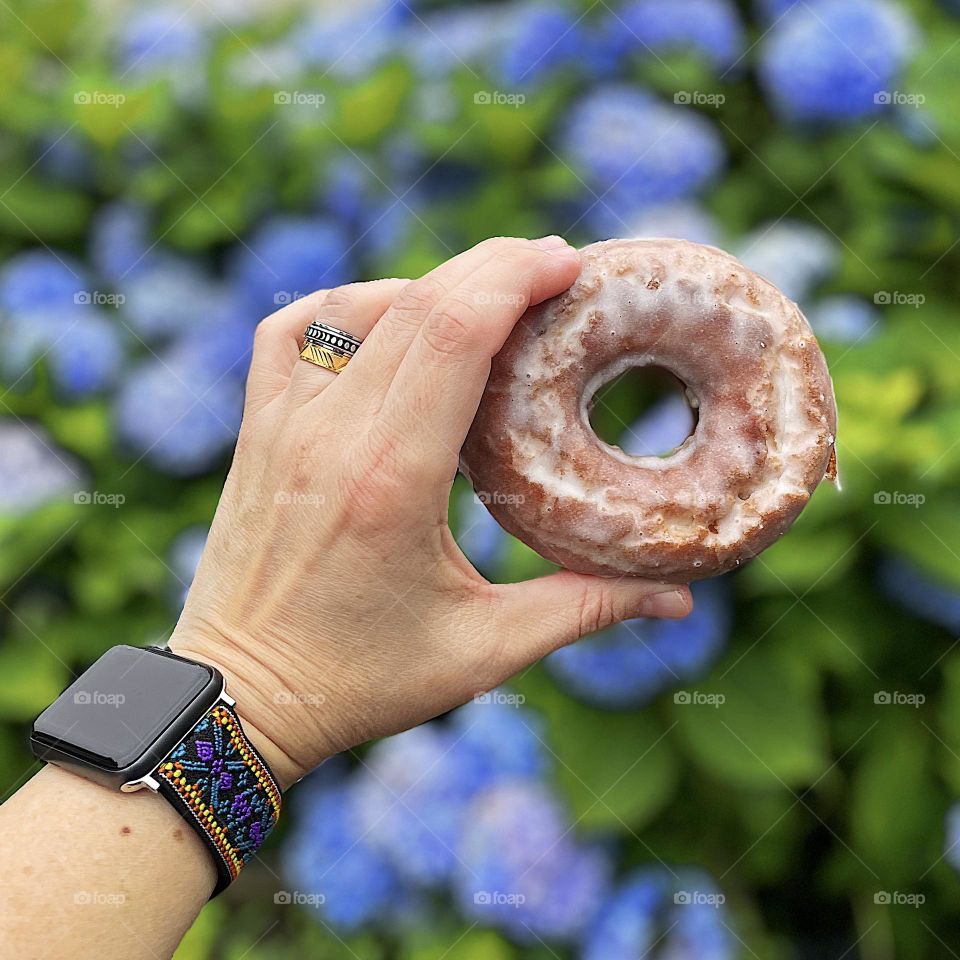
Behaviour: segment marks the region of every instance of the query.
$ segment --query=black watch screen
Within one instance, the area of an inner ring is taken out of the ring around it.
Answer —
[[[182,658],[164,650],[121,645],[109,649],[35,720],[31,737],[32,752],[40,759],[80,767],[89,777],[114,785],[144,776],[159,763],[214,704],[224,687],[221,675],[212,667]]]

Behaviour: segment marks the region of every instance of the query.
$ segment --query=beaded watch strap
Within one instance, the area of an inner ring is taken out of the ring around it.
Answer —
[[[230,707],[218,702],[156,770],[160,791],[199,834],[214,856],[219,876],[214,897],[230,884],[254,855],[279,818],[281,803],[280,791],[270,771],[244,734],[238,718]]]

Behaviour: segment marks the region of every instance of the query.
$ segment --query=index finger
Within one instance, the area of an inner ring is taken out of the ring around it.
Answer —
[[[394,419],[408,435],[421,435],[420,449],[429,463],[435,461],[446,475],[450,458],[456,460],[479,404],[490,370],[490,363],[526,309],[566,290],[580,273],[579,253],[564,242],[551,248],[524,247],[504,249],[479,266],[443,297],[426,318],[400,365],[384,404],[384,414]]]

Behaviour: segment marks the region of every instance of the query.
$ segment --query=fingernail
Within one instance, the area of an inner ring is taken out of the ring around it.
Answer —
[[[550,250],[568,246],[567,241],[563,238],[557,235],[551,235],[543,238],[532,240],[534,245],[541,249]]]
[[[643,615],[653,617],[662,617],[675,618],[685,616],[690,609],[687,595],[682,591],[674,589],[667,592],[657,593],[647,597],[641,604],[641,611]]]

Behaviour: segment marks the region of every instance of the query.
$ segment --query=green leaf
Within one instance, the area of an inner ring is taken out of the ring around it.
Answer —
[[[542,712],[547,719],[548,742],[555,764],[558,779],[572,806],[575,818],[586,827],[640,830],[667,804],[675,788],[678,775],[677,763],[663,730],[648,712],[605,712],[590,708],[568,697],[553,684],[541,668],[514,685],[525,693],[529,706]]]
[[[53,502],[29,513],[29,522],[25,523],[22,517],[18,518],[0,516],[0,593],[4,593],[46,558],[69,545],[79,524],[76,506],[72,503]]]
[[[26,177],[9,185],[0,183],[0,194],[3,198],[0,208],[0,229],[4,233],[32,244],[40,238],[47,243],[57,243],[75,237],[81,232],[91,213],[92,203],[88,198],[73,191]]]
[[[960,501],[954,496],[943,494],[915,507],[892,504],[875,504],[876,525],[872,533],[891,548],[904,554],[916,565],[938,579],[960,586],[960,556],[956,547],[960,542]]]
[[[28,641],[5,645],[0,650],[0,717],[18,720],[31,720],[55,699],[69,682],[70,672],[56,651],[47,648],[40,637],[30,637]]]
[[[914,884],[921,873],[936,862],[940,855],[937,840],[939,830],[931,830],[931,824],[942,822],[944,803],[929,770],[930,734],[921,725],[917,707],[890,705],[882,708],[888,715],[869,735],[869,748],[853,776],[849,804],[849,815],[854,846],[867,866],[880,875],[882,883]]]
[[[736,787],[797,788],[813,782],[829,763],[826,733],[820,713],[816,680],[808,665],[761,643],[734,649],[708,680],[691,690],[676,693],[670,712],[677,723],[677,732],[693,760],[714,777]]]
[[[852,530],[848,526],[821,527],[808,527],[797,525],[748,565],[743,574],[745,582],[756,592],[785,592],[804,593],[815,588],[826,587],[844,577],[857,557],[856,541]],[[830,491],[824,489],[823,494],[830,495]]]

